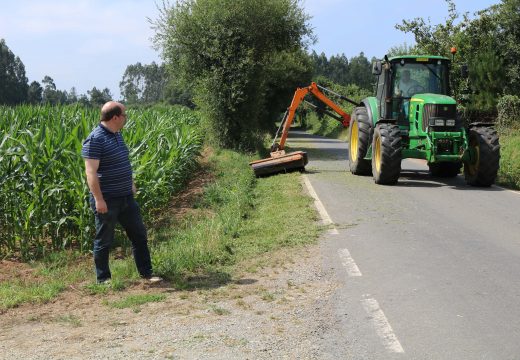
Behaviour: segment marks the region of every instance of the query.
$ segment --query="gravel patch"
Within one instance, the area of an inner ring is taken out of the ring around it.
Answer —
[[[124,292],[102,296],[86,296],[79,291],[69,291],[52,303],[39,306],[25,306],[11,310],[0,316],[0,358],[5,359],[230,359],[323,359],[324,349],[320,348],[321,339],[334,321],[327,302],[337,286],[322,269],[322,261],[318,245],[308,247],[281,251],[266,257],[270,265],[253,272],[240,274],[229,283],[218,288],[181,291],[169,287],[149,288],[144,285]],[[164,301],[142,305],[136,308],[114,309],[105,303],[138,293],[162,293],[167,295]]]

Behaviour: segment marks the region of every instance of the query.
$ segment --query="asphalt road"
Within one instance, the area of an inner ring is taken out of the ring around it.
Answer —
[[[340,287],[324,305],[333,315],[334,322],[327,327],[321,337],[322,359],[520,359],[520,194],[499,187],[477,188],[466,185],[462,175],[449,180],[432,178],[425,163],[419,160],[404,160],[398,185],[392,186],[377,186],[371,177],[354,176],[348,170],[348,151],[346,142],[311,136],[299,131],[291,131],[288,145],[293,149],[307,151],[310,159],[305,176],[333,223],[320,245],[324,259],[323,266],[335,276]]]

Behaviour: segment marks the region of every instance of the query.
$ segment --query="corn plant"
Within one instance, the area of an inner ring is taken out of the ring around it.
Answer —
[[[96,125],[99,118],[99,110],[70,106],[19,106],[15,107],[0,107],[0,256],[16,254],[25,259],[51,251],[73,247],[85,250],[89,248],[93,230],[93,216],[88,203],[88,192],[84,170],[84,162],[80,155],[83,140]],[[146,220],[150,210],[159,208],[166,203],[173,192],[177,191],[195,165],[202,141],[196,118],[191,110],[180,108],[154,109],[128,110],[129,121],[122,133],[131,153],[136,180],[140,188],[140,202]]]

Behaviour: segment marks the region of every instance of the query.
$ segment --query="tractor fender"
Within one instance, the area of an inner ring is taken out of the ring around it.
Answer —
[[[367,114],[369,119],[370,125],[371,123],[372,128],[375,127],[375,119],[378,119],[379,117],[377,105],[377,101],[375,97],[367,97],[361,101],[361,104],[364,105],[367,110]]]

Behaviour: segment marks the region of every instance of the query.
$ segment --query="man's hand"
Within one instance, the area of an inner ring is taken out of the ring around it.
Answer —
[[[136,186],[134,182],[132,182],[132,191],[133,195],[136,195],[137,191],[137,190]]]
[[[98,213],[103,214],[108,212],[107,204],[106,203],[104,199],[98,199],[100,200],[95,200],[96,210]]]

